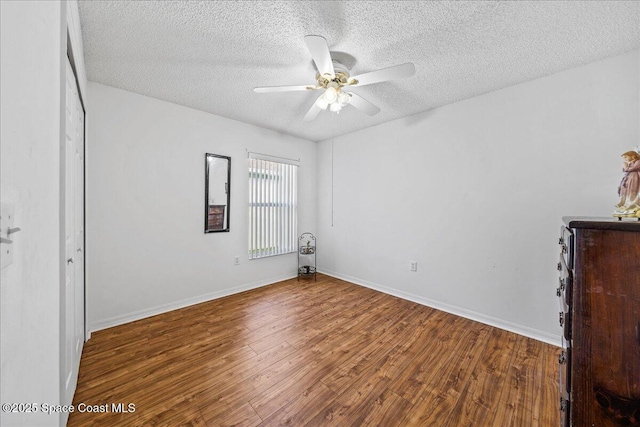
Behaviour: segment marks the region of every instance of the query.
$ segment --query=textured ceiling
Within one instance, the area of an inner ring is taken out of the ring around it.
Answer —
[[[351,132],[632,50],[640,48],[640,1],[190,1],[80,1],[79,5],[88,80],[93,81],[315,141]],[[407,62],[415,63],[416,75],[407,79],[370,85],[352,90],[382,109],[372,118],[349,105],[337,115],[323,111],[313,123],[301,120],[320,92],[253,93],[255,86],[314,84],[315,70],[303,37],[310,34],[322,35],[354,75]]]

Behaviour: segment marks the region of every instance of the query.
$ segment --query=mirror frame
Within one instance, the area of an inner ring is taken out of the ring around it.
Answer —
[[[230,208],[231,174],[231,157],[209,153],[205,153],[205,208],[204,206],[205,213],[205,233],[224,232],[230,232]],[[210,169],[209,165],[212,158],[217,158],[227,160],[227,168],[226,209],[224,213],[226,218],[226,228],[223,219],[223,228],[219,229],[209,229],[209,205]]]

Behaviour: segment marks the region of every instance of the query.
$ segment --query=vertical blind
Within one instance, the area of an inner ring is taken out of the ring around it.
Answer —
[[[249,182],[249,259],[253,259],[283,254],[296,251],[297,227],[297,165],[256,158],[250,156],[248,160]]]

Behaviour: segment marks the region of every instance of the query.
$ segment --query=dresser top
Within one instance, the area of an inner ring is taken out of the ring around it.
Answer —
[[[574,228],[578,229],[582,228],[611,230],[630,231],[640,232],[640,221],[632,218],[626,218],[618,221],[618,218],[610,217],[575,217],[571,216],[562,218],[566,226],[570,228]]]

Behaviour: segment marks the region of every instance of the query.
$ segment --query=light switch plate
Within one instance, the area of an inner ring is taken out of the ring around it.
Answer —
[[[0,202],[0,237],[10,240],[13,240],[13,236],[8,235],[9,228],[14,228],[15,205],[7,202]],[[12,263],[13,259],[14,243],[0,243],[0,269],[3,269]]]

